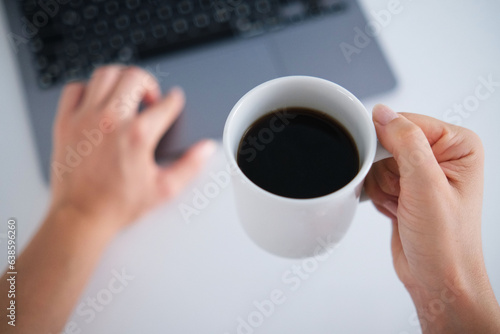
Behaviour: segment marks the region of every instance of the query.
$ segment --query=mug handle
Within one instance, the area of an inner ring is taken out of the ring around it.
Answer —
[[[379,141],[377,139],[377,146],[374,161],[373,160],[374,163],[384,159],[393,157],[393,155],[383,147]],[[362,191],[360,197],[360,202],[366,201],[370,199],[366,194],[363,186]]]

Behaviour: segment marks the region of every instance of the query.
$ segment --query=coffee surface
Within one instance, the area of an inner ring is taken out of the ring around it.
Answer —
[[[291,107],[273,111],[256,120],[247,130],[240,141],[237,157],[237,162],[241,170],[253,183],[266,190],[277,195],[293,198],[313,198],[322,196],[332,193],[348,184],[357,174],[359,170],[359,154],[354,141],[348,131],[340,123],[324,113],[315,110],[298,107]]]

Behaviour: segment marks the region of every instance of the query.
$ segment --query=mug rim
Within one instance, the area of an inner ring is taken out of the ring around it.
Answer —
[[[376,151],[377,139],[375,128],[371,116],[365,107],[354,94],[338,84],[322,78],[310,76],[297,75],[274,78],[256,86],[242,96],[231,110],[226,120],[223,132],[223,147],[225,154],[230,166],[236,166],[230,169],[235,172],[246,181],[253,190],[274,200],[284,201],[296,204],[309,204],[312,202],[327,202],[356,190],[356,187],[362,184],[374,160]],[[230,129],[238,112],[248,99],[252,97],[269,86],[279,84],[290,81],[310,81],[318,82],[335,90],[348,97],[357,108],[363,121],[367,122],[370,133],[367,135],[370,137],[366,157],[358,172],[354,178],[341,188],[331,193],[317,197],[309,198],[295,198],[282,196],[268,191],[257,185],[242,172],[238,164],[229,144],[230,139],[229,134]]]

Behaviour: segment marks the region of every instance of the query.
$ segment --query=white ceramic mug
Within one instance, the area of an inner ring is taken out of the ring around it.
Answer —
[[[364,180],[370,168],[374,162],[390,156],[378,143],[374,126],[370,115],[360,101],[351,93],[339,85],[323,79],[304,76],[288,76],[268,81],[254,88],[241,98],[233,108],[228,117],[224,128],[223,143],[225,153],[232,170],[232,180],[237,211],[244,229],[253,241],[265,250],[280,256],[292,258],[306,257],[320,254],[327,248],[338,243],[346,233],[354,216],[361,195]],[[239,144],[245,132],[255,120],[272,111],[287,107],[304,107],[324,112],[343,124],[352,136],[358,149],[360,162],[359,172],[346,186],[328,195],[309,199],[298,199],[283,197],[269,192],[256,185],[244,175],[237,165],[236,158]]]

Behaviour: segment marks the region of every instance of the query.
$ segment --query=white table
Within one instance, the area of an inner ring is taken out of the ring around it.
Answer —
[[[303,262],[280,259],[263,252],[251,243],[238,224],[230,187],[223,188],[204,210],[188,224],[184,222],[178,209],[180,203],[191,203],[194,189],[201,189],[210,181],[209,172],[221,171],[225,163],[220,150],[202,175],[176,200],[164,205],[118,236],[107,250],[81,299],[82,307],[72,317],[74,332],[91,333],[238,333],[239,316],[256,328],[240,328],[239,333],[380,333],[411,334],[419,332],[411,299],[394,273],[389,247],[390,223],[368,203],[361,205],[348,235],[326,262],[305,264],[311,272],[301,279],[289,270]],[[416,112],[451,121],[447,110],[457,103],[471,103],[481,77],[500,81],[500,20],[500,1],[418,1],[402,0],[403,11],[392,18],[379,37],[399,81],[397,90],[365,101],[368,108],[381,101],[399,111]],[[19,242],[24,247],[42,219],[48,203],[49,190],[41,177],[14,57],[6,39],[7,28],[3,19],[0,29],[0,100],[2,104],[0,135],[2,162],[0,166],[0,208],[1,216],[0,233],[5,233],[7,219],[12,216],[18,218]],[[483,218],[483,239],[486,264],[496,295],[500,298],[500,210],[498,190],[500,186],[498,167],[500,163],[500,86],[486,99],[481,101],[468,116],[460,116],[461,123],[481,135],[486,151],[486,175]],[[279,292],[283,292],[279,303],[268,317],[259,318],[255,304]],[[122,270],[132,277],[121,290],[107,288],[113,277]],[[367,15],[388,7],[387,0],[363,0]],[[101,304],[93,312],[87,298],[96,298]],[[6,256],[0,254],[0,266],[5,267]],[[5,236],[0,234],[1,249],[5,248]]]

